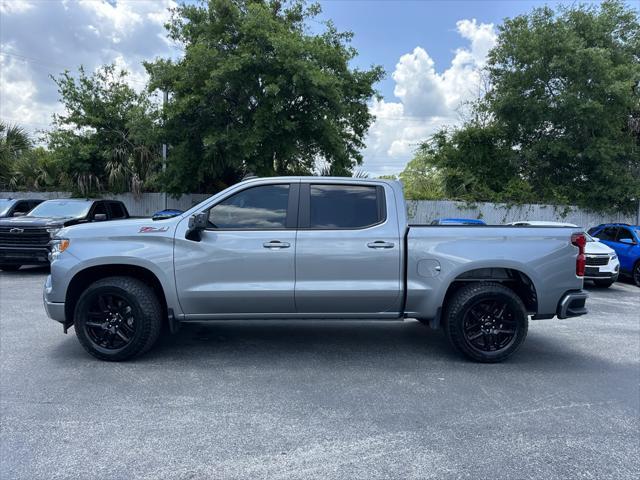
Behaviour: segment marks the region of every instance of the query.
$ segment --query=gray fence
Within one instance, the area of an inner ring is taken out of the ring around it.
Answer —
[[[636,213],[627,215],[621,214],[600,214],[569,206],[560,206],[532,204],[513,206],[505,204],[479,203],[469,204],[464,202],[446,201],[408,201],[408,214],[411,223],[429,223],[436,218],[480,218],[489,224],[500,224],[521,220],[534,220],[561,221],[587,227],[602,223],[619,222],[634,224],[640,224],[640,203]],[[123,201],[132,216],[150,216],[155,212],[165,208],[165,195],[161,193],[146,193],[139,195],[128,193],[108,197]],[[185,210],[207,198],[208,194],[186,194],[177,199],[166,196],[167,207]],[[68,192],[0,192],[0,198],[12,197],[17,198],[67,198],[72,195]]]

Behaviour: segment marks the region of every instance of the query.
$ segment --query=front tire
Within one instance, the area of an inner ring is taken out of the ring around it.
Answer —
[[[74,316],[74,323],[77,338],[88,353],[99,359],[109,361],[123,361],[144,353],[155,344],[160,334],[162,322],[162,309],[154,290],[138,279],[130,277],[109,277],[94,282],[81,295],[76,305]]]
[[[20,269],[21,265],[0,265],[0,270],[10,272],[12,272],[16,271]]]
[[[640,261],[637,261],[635,265],[632,273],[632,277],[634,282],[636,286],[640,287]]]
[[[509,288],[497,283],[482,282],[465,285],[453,294],[445,307],[444,328],[450,342],[454,348],[471,360],[484,363],[494,363],[503,361],[512,355],[519,349],[526,337],[528,329],[528,317],[526,308],[519,296]]]

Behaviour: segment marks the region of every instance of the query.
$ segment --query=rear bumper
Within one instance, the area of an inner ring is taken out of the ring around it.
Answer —
[[[49,261],[48,256],[49,252],[49,248],[14,248],[0,247],[0,264],[11,265],[48,265]]]
[[[557,312],[557,316],[561,319],[579,316],[586,314],[587,310],[585,305],[589,294],[584,290],[576,290],[572,291],[566,292],[558,303]]]

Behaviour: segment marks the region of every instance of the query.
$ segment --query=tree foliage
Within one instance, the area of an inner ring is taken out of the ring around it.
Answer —
[[[31,139],[24,129],[17,125],[13,125],[0,121],[0,185],[8,185],[12,177],[15,164],[18,160],[26,155],[32,149],[33,143]]]
[[[640,147],[638,131],[634,126],[640,112],[640,33],[637,13],[618,1],[605,1],[599,7],[583,6],[555,11],[547,7],[505,21],[499,29],[498,43],[490,53],[487,71],[491,86],[487,94],[475,107],[477,117],[488,118],[487,122],[469,121],[460,128],[441,132],[423,144],[418,153],[442,173],[447,196],[461,199],[495,201],[571,203],[599,210],[630,209],[640,196]]]
[[[63,114],[54,116],[54,129],[48,133],[48,146],[60,164],[66,180],[72,188],[83,194],[106,188],[114,192],[125,191],[140,191],[151,186],[160,166],[158,134],[159,111],[146,92],[137,92],[126,83],[128,72],[118,69],[113,65],[106,65],[89,76],[81,67],[77,78],[66,72],[54,79],[58,87],[62,103],[65,109]]]
[[[357,53],[349,44],[351,33],[340,32],[329,22],[322,34],[311,34],[305,24],[321,11],[315,4],[307,8],[303,1],[257,0],[210,0],[207,4],[181,6],[174,10],[168,27],[169,37],[183,46],[185,55],[178,61],[160,59],[145,65],[151,77],[151,89],[168,89],[172,96],[166,111],[165,134],[170,145],[169,162],[163,184],[172,193],[220,189],[249,173],[266,176],[308,173],[313,171],[318,160],[328,163],[333,174],[348,174],[355,165],[360,164],[364,136],[373,119],[366,104],[376,93],[372,85],[384,76],[380,66],[362,71],[348,66]]]

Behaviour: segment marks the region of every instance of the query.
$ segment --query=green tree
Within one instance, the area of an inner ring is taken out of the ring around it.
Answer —
[[[534,201],[575,204],[598,210],[633,209],[632,199],[640,198],[640,142],[635,126],[640,113],[640,32],[637,12],[618,1],[610,0],[596,6],[561,7],[557,11],[544,7],[506,21],[500,26],[497,46],[490,52],[487,71],[490,85],[487,95],[475,106],[475,117],[458,129],[441,132],[424,144],[419,153],[443,175],[447,195],[456,198],[497,201]]]
[[[152,186],[160,164],[158,136],[159,111],[146,92],[137,92],[126,83],[128,73],[108,64],[89,76],[81,66],[77,79],[67,71],[55,79],[66,113],[54,116],[54,129],[48,133],[48,144],[73,189],[84,195],[105,188],[115,191],[130,191],[137,192]]]
[[[406,198],[412,200],[435,200],[445,198],[445,191],[443,179],[441,171],[436,168],[427,156],[426,152],[419,152],[407,165],[403,171],[398,175],[398,179],[402,182],[405,195]]]
[[[0,121],[0,185],[8,185],[12,177],[14,168],[17,161],[28,153],[33,148],[33,143],[31,139],[24,129],[17,125],[11,125],[4,122]]]
[[[164,180],[167,189],[174,193],[217,190],[235,182],[246,173],[263,175],[308,173],[314,171],[317,159],[329,163],[332,174],[349,175],[353,167],[362,161],[361,150],[366,132],[373,119],[366,104],[376,93],[372,85],[383,77],[383,70],[378,66],[364,71],[351,68],[349,64],[358,52],[349,45],[352,34],[339,31],[328,21],[322,34],[311,34],[305,24],[321,11],[316,3],[307,8],[302,1],[285,2],[278,0],[211,0],[206,4],[181,6],[174,10],[168,27],[169,37],[184,46],[184,55],[179,61],[161,60],[145,64],[151,78],[150,89],[169,89],[171,97],[166,113],[166,136],[170,145],[168,168]]]

